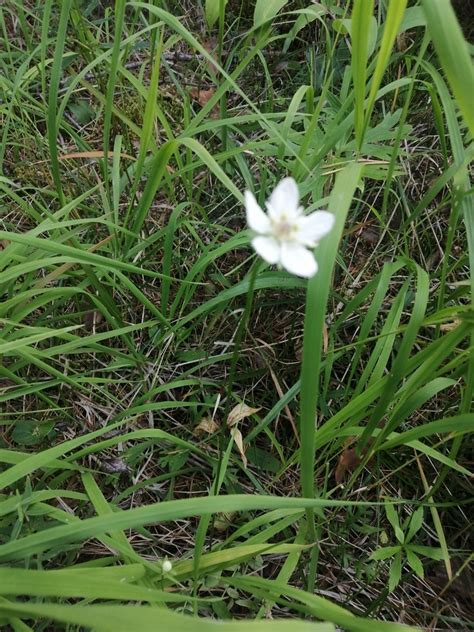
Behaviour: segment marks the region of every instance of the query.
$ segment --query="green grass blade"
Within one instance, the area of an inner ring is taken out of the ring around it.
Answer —
[[[406,9],[407,0],[390,0],[384,25],[384,29],[381,44],[377,56],[376,65],[371,80],[370,89],[366,109],[364,128],[364,132],[368,127],[376,96],[381,84],[383,75],[389,61],[393,46],[402,20]]]
[[[354,4],[352,14],[352,23],[351,36],[352,48],[352,68],[354,91],[355,131],[357,147],[360,151],[363,142],[364,126],[364,115],[366,88],[367,69],[368,61],[368,42],[371,20],[373,16],[374,0],[354,0]]]
[[[47,128],[51,165],[51,169],[55,186],[61,205],[64,205],[64,197],[58,157],[58,151],[57,140],[58,130],[56,124],[56,110],[62,66],[64,48],[67,30],[68,21],[72,0],[65,0],[61,4],[61,10],[60,19],[57,31],[56,45],[51,73],[48,100],[48,109]]]
[[[269,631],[284,632],[288,631],[288,622],[284,620],[276,620],[259,622],[249,621],[215,621],[190,617],[160,608],[133,606],[96,605],[90,606],[73,606],[50,604],[37,604],[30,602],[25,604],[9,602],[3,600],[0,604],[0,613],[27,618],[36,617],[56,620],[68,624],[73,624],[92,629],[98,632],[129,632],[134,629],[143,632],[156,632],[159,620],[159,628],[171,632],[185,632],[190,629],[196,632],[210,632],[221,630],[225,632],[264,632]],[[331,624],[306,622],[299,620],[292,620],[291,627],[297,632],[334,632],[334,628]]]
[[[449,84],[458,104],[462,114],[471,134],[474,135],[474,113],[473,102],[474,68],[470,57],[467,43],[450,2],[443,0],[422,0],[422,5],[427,21],[427,26],[440,61]]]
[[[303,358],[301,372],[301,412],[300,423],[301,445],[300,459],[301,465],[301,483],[302,495],[308,498],[314,498],[314,471],[315,447],[314,442],[322,347],[322,340],[326,311],[326,307],[333,275],[333,269],[348,210],[361,175],[361,167],[355,163],[342,170],[337,178],[330,198],[328,210],[335,214],[336,220],[334,228],[318,247],[315,253],[319,268],[318,272],[308,283],[303,344]]]
[[[27,555],[46,550],[60,543],[81,541],[90,537],[95,537],[108,532],[139,527],[155,523],[220,512],[285,509],[319,509],[327,507],[341,507],[378,504],[320,499],[274,497],[257,495],[231,495],[227,496],[212,496],[160,502],[135,508],[111,515],[89,518],[82,521],[50,528],[22,538],[0,545],[0,560],[22,559]]]
[[[115,27],[110,66],[108,77],[104,115],[103,132],[103,146],[104,156],[103,163],[104,181],[108,195],[110,188],[109,174],[108,155],[110,148],[110,133],[114,100],[115,96],[116,80],[122,42],[121,37],[123,26],[126,4],[125,0],[115,0]]]

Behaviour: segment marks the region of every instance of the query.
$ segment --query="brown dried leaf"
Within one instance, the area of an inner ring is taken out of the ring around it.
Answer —
[[[234,519],[237,514],[236,512],[222,512],[217,514],[216,515],[213,525],[215,530],[219,532],[225,532],[233,522]]]
[[[205,434],[212,434],[217,431],[219,427],[217,423],[212,419],[207,418],[203,418],[199,424],[195,427],[193,434],[196,436],[201,436]]]
[[[409,44],[409,39],[406,32],[403,32],[398,35],[396,39],[397,48],[400,52],[404,52],[408,49],[410,42]]]
[[[245,455],[245,449],[244,449],[242,433],[236,428],[232,428],[231,432],[231,436],[232,436],[237,447],[240,453],[244,467],[247,468],[247,459]]]
[[[212,88],[208,89],[204,89],[192,88],[189,92],[190,96],[197,101],[203,107],[213,97],[215,93],[215,89]],[[220,112],[220,108],[219,103],[215,103],[217,104],[212,108],[210,115],[213,119],[219,118]]]
[[[444,323],[440,325],[440,330],[444,332],[448,332],[453,330],[457,328],[461,323],[460,319],[455,318],[452,322],[450,322]]]
[[[206,89],[192,88],[189,92],[192,98],[198,101],[201,106],[203,106],[214,96],[215,92],[214,88]]]
[[[213,59],[217,61],[217,39],[213,37],[203,41],[203,45],[205,49]],[[208,69],[211,75],[215,75],[218,71],[218,70],[215,64],[208,60],[207,61]]]
[[[261,408],[252,408],[243,403],[239,403],[230,412],[227,419],[227,425],[229,428],[233,426],[243,419],[259,411]]]
[[[360,463],[360,457],[356,453],[356,448],[348,448],[346,447],[341,454],[339,458],[337,466],[335,472],[335,479],[337,484],[341,484],[344,480],[347,473],[352,473]]]

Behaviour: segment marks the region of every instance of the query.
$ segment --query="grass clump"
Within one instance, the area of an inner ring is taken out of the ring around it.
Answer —
[[[470,504],[472,489],[469,467],[474,377],[473,318],[474,213],[468,167],[472,158],[472,69],[465,35],[472,32],[472,17],[463,9],[461,26],[450,3],[443,0],[309,3],[298,1],[116,2],[114,7],[88,0],[9,1],[1,5],[0,280],[0,625],[6,630],[183,630],[187,628],[331,630],[468,629],[470,616]],[[314,250],[319,272],[308,280],[256,258],[245,221],[244,190],[252,190],[260,207],[285,175],[295,178],[306,213],[328,208],[336,225]]]

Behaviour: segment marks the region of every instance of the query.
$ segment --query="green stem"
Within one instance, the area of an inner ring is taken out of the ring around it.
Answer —
[[[324,326],[326,301],[321,301],[319,280],[317,275],[308,281],[305,315],[303,341],[303,354],[301,374],[301,410],[300,425],[301,445],[300,450],[301,472],[301,492],[303,497],[313,498],[315,494],[314,479],[315,452],[314,448],[320,368],[321,362],[322,334]],[[314,543],[316,539],[315,517],[313,509],[307,509],[306,513],[307,521],[307,541]],[[317,562],[316,546],[311,551],[308,579],[308,590],[311,590],[315,582]]]

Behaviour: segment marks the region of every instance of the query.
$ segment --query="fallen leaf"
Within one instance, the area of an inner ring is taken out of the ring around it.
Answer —
[[[360,457],[357,456],[355,448],[345,448],[339,458],[337,466],[335,472],[335,479],[337,484],[341,484],[344,480],[348,472],[353,472],[356,467],[360,464]]]
[[[396,40],[397,48],[400,52],[404,52],[409,48],[410,42],[408,36],[406,32],[402,32],[397,36]]]
[[[221,512],[216,515],[213,525],[214,529],[219,532],[225,532],[233,522],[234,519],[238,512]]]
[[[210,89],[206,89],[192,88],[189,92],[192,98],[198,101],[201,106],[203,106],[215,95],[215,90],[211,88]]]
[[[240,453],[244,467],[245,469],[247,466],[247,460],[243,443],[243,439],[242,434],[237,428],[232,428],[231,432],[231,436],[232,436],[237,447]]]
[[[338,485],[342,483],[347,473],[351,473],[358,467],[362,460],[367,454],[374,439],[369,439],[367,446],[362,449],[360,454],[358,454],[355,448],[348,447],[356,441],[356,437],[353,436],[348,438],[344,444],[344,447],[337,464],[335,472],[335,479]],[[374,454],[372,453],[366,465],[370,469],[373,464],[374,458]],[[383,427],[383,419],[378,423],[378,427]]]
[[[452,322],[442,323],[439,327],[441,331],[446,332],[452,331],[458,327],[461,323],[460,319],[455,318]]]
[[[207,40],[204,40],[203,45],[205,49],[213,59],[217,62],[217,58],[216,54],[217,50],[217,42],[216,38],[211,38]],[[208,69],[211,75],[215,75],[218,71],[217,67],[214,63],[209,60],[207,60]]]
[[[215,88],[206,89],[192,88],[189,92],[190,96],[197,101],[203,107],[213,97],[215,93]],[[218,118],[220,114],[220,108],[219,103],[217,103],[212,109],[210,114],[212,119]]]
[[[239,403],[230,412],[227,419],[227,425],[229,428],[233,426],[241,420],[259,411],[261,408],[252,408],[243,403]]]
[[[113,459],[100,461],[101,470],[107,473],[127,473],[131,472],[131,468],[128,465],[123,459],[119,458],[115,458]]]
[[[193,433],[196,437],[204,434],[212,434],[217,431],[219,427],[217,423],[213,419],[207,418],[203,418],[199,424],[195,428]]]

